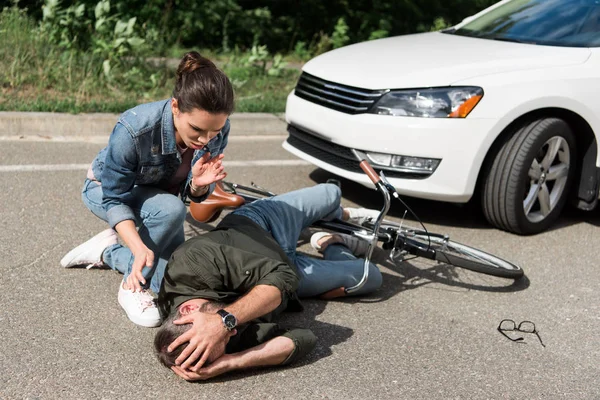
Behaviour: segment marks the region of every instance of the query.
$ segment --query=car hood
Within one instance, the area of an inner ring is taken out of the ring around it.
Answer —
[[[590,55],[590,50],[586,48],[572,48],[534,45],[475,38],[435,32],[407,35],[360,43],[334,50],[314,58],[304,65],[303,70],[320,78],[342,84],[368,89],[395,89],[452,85],[465,79],[486,75],[522,70],[564,66],[584,63]]]

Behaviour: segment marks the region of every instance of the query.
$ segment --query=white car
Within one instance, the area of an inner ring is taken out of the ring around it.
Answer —
[[[440,201],[463,203],[480,195],[484,214],[490,223],[501,229],[521,234],[539,233],[554,223],[568,199],[580,209],[592,210],[597,204],[600,168],[597,140],[600,130],[600,6],[596,0],[507,0],[498,3],[445,31],[407,35],[356,44],[325,53],[307,62],[295,90],[288,96],[286,110],[289,136],[283,145],[285,149],[323,169],[365,185],[371,183],[358,167],[359,160],[367,158],[376,170],[382,170],[401,194]]]

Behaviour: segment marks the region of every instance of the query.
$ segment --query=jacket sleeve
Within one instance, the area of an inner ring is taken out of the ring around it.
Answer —
[[[136,150],[134,141],[126,127],[119,123],[117,123],[110,137],[107,149],[105,162],[101,178],[103,194],[103,199],[102,204],[107,213],[107,218],[110,226],[113,227],[123,220],[131,220],[135,219],[134,213],[128,204],[130,204],[133,198],[131,191],[134,186],[137,172],[138,162]]]
[[[218,149],[211,154],[211,158],[217,156],[223,153],[228,143],[228,137],[230,129],[230,122],[228,118],[225,125],[219,134],[221,137],[219,138],[220,142]],[[189,190],[190,186],[189,185],[192,178],[192,174],[190,170],[187,182],[185,192],[191,201],[198,203],[203,201],[214,191],[216,184],[214,183],[210,184],[207,192],[201,196],[194,196],[190,194]],[[194,157],[192,164],[192,168],[195,163],[201,156],[201,154]]]
[[[278,260],[266,259],[269,262],[265,262],[265,269],[267,273],[259,279],[256,285],[269,285],[277,287],[283,294],[294,293],[298,287],[299,279],[294,270],[287,264]]]

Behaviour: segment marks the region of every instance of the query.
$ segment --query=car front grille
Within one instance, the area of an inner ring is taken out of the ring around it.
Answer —
[[[288,125],[288,135],[287,143],[306,154],[318,159],[330,165],[352,172],[359,173],[364,173],[359,165],[360,161],[358,157],[351,149],[319,138],[292,125]],[[423,179],[427,177],[420,174],[402,172],[374,166],[376,170],[382,169],[387,177],[395,178],[416,179]]]
[[[295,89],[296,96],[331,109],[350,114],[355,114],[366,113],[382,95],[389,91],[387,90],[368,90],[339,84],[321,79],[303,72]]]

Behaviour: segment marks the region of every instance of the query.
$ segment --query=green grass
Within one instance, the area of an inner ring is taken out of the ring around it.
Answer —
[[[139,103],[132,101],[95,101],[83,102],[70,99],[53,99],[50,97],[28,97],[24,98],[10,98],[0,103],[0,111],[42,112],[59,112],[76,114],[81,113],[121,113],[126,110],[133,107]]]
[[[280,76],[275,77],[266,75],[257,68],[247,67],[246,68],[240,67],[231,68],[225,67],[224,71],[228,75],[234,86],[236,94],[236,112],[255,112],[278,113],[285,111],[285,103],[288,95],[295,85],[300,74],[300,71],[295,69],[286,69],[282,70]]]
[[[140,96],[139,92],[122,90],[117,92],[109,90],[97,90],[92,94],[84,96],[75,88],[65,87],[60,90],[32,85],[22,85],[15,88],[5,88],[0,91],[0,111],[25,111],[79,113],[107,112],[112,113],[120,113],[138,104],[166,98],[170,96],[172,89],[170,84],[156,90],[151,94]],[[295,85],[300,72],[296,70],[287,70],[279,77],[254,76],[240,84],[236,83],[236,112],[253,112],[276,113],[284,112],[286,98]]]
[[[175,69],[153,66],[149,63],[136,60],[116,66],[111,77],[106,77],[102,72],[102,59],[90,51],[80,52],[62,50],[48,41],[47,37],[37,31],[37,25],[22,12],[13,7],[0,12],[0,111],[46,111],[72,113],[110,112],[119,113],[138,104],[168,98],[172,92],[175,76]],[[215,59],[232,81],[236,94],[236,112],[256,112],[279,113],[284,111],[286,98],[295,85],[301,71],[288,68],[281,70],[279,76],[270,76],[260,67],[235,65],[235,58],[204,51],[206,55]],[[172,53],[181,53],[184,49],[177,49]]]

